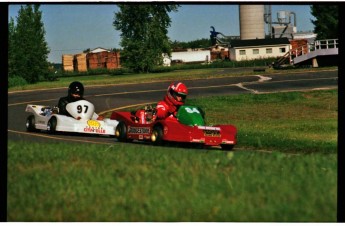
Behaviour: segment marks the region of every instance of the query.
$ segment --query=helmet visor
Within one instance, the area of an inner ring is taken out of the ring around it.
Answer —
[[[185,102],[186,96],[186,94],[182,93],[178,93],[174,92],[173,95],[173,96],[175,99],[176,100],[180,102]]]
[[[81,95],[82,94],[81,90],[77,88],[77,89],[72,90],[71,92],[72,94],[76,94]]]

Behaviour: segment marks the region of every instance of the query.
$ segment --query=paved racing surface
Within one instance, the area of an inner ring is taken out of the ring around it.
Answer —
[[[280,74],[262,76],[258,75],[190,80],[181,81],[187,85],[189,92],[188,98],[196,98],[204,96],[229,95],[248,93],[254,93],[258,94],[262,93],[313,90],[318,89],[338,89],[338,70],[324,70],[326,71],[295,73],[293,74],[284,74],[284,71]],[[57,105],[59,98],[67,95],[67,87],[57,89],[15,92],[8,93],[8,140],[28,140],[48,143],[57,142],[65,142],[69,141],[91,143],[114,144],[116,139],[112,137],[94,135],[65,133],[52,135],[45,132],[26,132],[25,122],[29,113],[25,112],[26,104],[32,104],[53,106]],[[96,112],[101,114],[105,112],[114,110],[118,108],[135,105],[142,105],[148,103],[156,103],[164,97],[166,90],[171,82],[160,82],[133,84],[97,86],[85,86],[85,90],[84,97],[95,105]],[[227,73],[229,69],[219,70],[219,73]]]

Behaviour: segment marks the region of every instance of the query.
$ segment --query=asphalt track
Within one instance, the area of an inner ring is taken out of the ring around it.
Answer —
[[[247,76],[214,78],[191,80],[187,79],[182,81],[186,84],[189,90],[188,98],[196,98],[205,96],[230,95],[249,93],[259,94],[264,93],[314,90],[321,89],[338,89],[338,70],[320,70],[316,72],[288,73],[284,73],[261,76],[260,74]],[[21,140],[49,143],[60,142],[77,142],[103,144],[113,144],[117,141],[113,137],[93,135],[64,133],[51,135],[45,132],[26,132],[25,124],[28,114],[25,110],[27,104],[35,104],[52,106],[57,105],[58,99],[67,94],[67,88],[58,88],[56,89],[13,92],[8,92],[8,140],[12,140],[16,141]],[[96,112],[100,114],[130,106],[142,105],[148,103],[155,103],[162,99],[170,82],[166,81],[161,82],[143,83],[132,84],[92,86],[86,86],[84,97],[95,105]],[[228,69],[224,69],[221,73],[225,73]]]

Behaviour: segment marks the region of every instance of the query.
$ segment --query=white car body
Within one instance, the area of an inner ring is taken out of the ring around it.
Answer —
[[[78,100],[80,101],[73,102],[66,105],[66,110],[74,117],[53,113],[52,107],[40,105],[27,105],[26,112],[32,113],[28,118],[26,124],[27,131],[42,130],[47,131],[52,133],[56,131],[82,133],[104,135],[109,135],[114,136],[116,127],[119,121],[106,118],[102,120],[97,120],[98,115],[94,111],[94,105],[86,100]]]

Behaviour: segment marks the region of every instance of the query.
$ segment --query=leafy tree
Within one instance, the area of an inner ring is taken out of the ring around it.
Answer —
[[[120,11],[115,14],[115,19],[113,23],[115,29],[121,31],[121,40],[120,44],[123,48],[121,55],[121,59],[124,59],[123,65],[137,72],[148,72],[155,66],[163,63],[163,53],[171,54],[171,50],[168,36],[167,35],[168,31],[167,28],[171,25],[171,20],[168,13],[173,11],[177,12],[178,5],[158,4],[123,4],[119,5]]]
[[[324,5],[312,5],[311,8],[311,14],[317,19],[315,20],[311,20],[311,22],[315,25],[314,30],[314,31],[317,35],[317,39],[334,39],[338,38],[338,5],[326,4],[322,4]]]
[[[194,49],[199,48],[207,48],[211,46],[211,44],[210,39],[206,38],[202,38],[202,39],[193,40],[193,41],[185,42],[175,41],[171,43],[172,49],[185,49],[190,48]]]
[[[8,71],[9,77],[13,77],[16,75],[16,71],[14,60],[15,56],[14,49],[14,40],[15,26],[13,18],[10,18],[10,21],[8,27],[9,31],[8,29]]]
[[[18,13],[16,26],[12,17],[9,24],[9,77],[14,76],[18,76],[24,78],[27,82],[32,83],[38,82],[40,79],[47,78],[49,73],[48,68],[49,65],[47,60],[49,51],[45,38],[45,34],[44,25],[42,21],[42,14],[39,9],[40,5],[27,5],[21,7]]]

